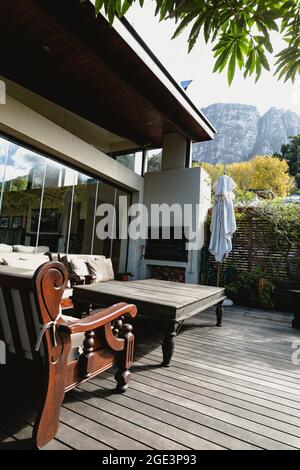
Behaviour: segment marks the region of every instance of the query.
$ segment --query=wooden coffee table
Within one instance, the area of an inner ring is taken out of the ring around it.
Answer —
[[[136,304],[138,311],[138,316],[145,316],[158,323],[163,335],[162,349],[163,353],[163,366],[169,366],[173,354],[176,335],[185,320],[212,306],[216,306],[217,326],[221,327],[223,310],[222,303],[225,297],[223,288],[165,281],[153,279],[134,281],[127,282],[113,281],[75,286],[73,292],[73,301],[75,309],[79,312],[86,312],[95,307],[105,307],[121,301]]]

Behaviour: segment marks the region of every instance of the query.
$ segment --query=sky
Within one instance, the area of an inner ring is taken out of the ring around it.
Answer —
[[[256,85],[254,77],[244,79],[243,74],[238,70],[232,86],[228,87],[226,71],[220,74],[212,74],[214,62],[211,46],[207,45],[200,37],[198,42],[190,53],[187,52],[187,32],[182,33],[178,38],[170,40],[175,29],[174,22],[169,20],[161,22],[154,15],[154,4],[150,0],[146,0],[143,9],[137,3],[127,12],[126,17],[146,43],[172,75],[178,83],[184,80],[193,80],[187,91],[188,95],[198,107],[202,108],[214,103],[240,103],[251,104],[257,107],[261,114],[273,106],[284,109],[289,109],[300,114],[300,76],[294,85],[290,82],[278,82],[272,73],[265,71]],[[276,32],[272,36],[274,51],[279,51],[284,47],[284,43]]]

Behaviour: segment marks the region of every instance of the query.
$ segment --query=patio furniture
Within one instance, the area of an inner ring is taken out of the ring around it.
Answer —
[[[137,311],[135,306],[124,303],[118,303],[100,311],[91,311],[88,317],[80,320],[76,318],[62,316],[60,306],[62,296],[68,280],[66,268],[60,262],[49,262],[39,267],[35,273],[29,270],[4,267],[0,270],[0,339],[5,342],[7,350],[7,365],[2,366],[6,371],[12,369],[13,374],[18,374],[19,369],[29,365],[30,370],[35,369],[36,385],[43,384],[43,390],[40,397],[40,404],[33,431],[33,440],[38,449],[54,438],[58,430],[60,410],[65,393],[84,382],[117,364],[118,369],[115,376],[118,392],[123,392],[127,389],[130,376],[129,369],[133,361],[134,338],[131,325],[124,323],[124,315],[135,317]]]
[[[94,263],[96,262],[103,263],[102,270],[99,274],[101,274],[101,282],[105,282],[114,279],[122,281],[128,281],[130,276],[131,277],[135,276],[130,272],[122,273],[114,273],[110,257],[109,259],[102,255],[67,254],[59,254],[59,259],[65,266],[67,268],[70,284],[72,286],[86,284],[91,284],[97,281],[97,273],[93,274],[91,271],[89,264],[90,262]]]
[[[292,321],[292,326],[295,328],[300,329],[300,290],[291,290],[292,297],[294,318]]]
[[[222,304],[225,297],[223,288],[157,280],[155,279],[146,279],[148,280],[135,281],[124,283],[116,281],[110,281],[103,283],[96,283],[91,285],[75,286],[73,290],[73,300],[75,311],[81,312],[83,311],[87,312],[94,306],[104,307],[119,300],[135,304],[139,311],[139,317],[142,315],[149,318],[156,323],[163,335],[162,349],[163,355],[163,366],[169,366],[174,350],[175,342],[175,338],[180,328],[185,320],[203,311],[212,306],[216,306],[217,322],[216,326],[221,326],[223,310]]]

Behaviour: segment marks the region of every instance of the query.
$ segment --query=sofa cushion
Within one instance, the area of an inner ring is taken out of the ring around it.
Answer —
[[[13,251],[13,247],[10,245],[4,244],[0,244],[0,253],[11,253]]]
[[[73,273],[79,276],[86,276],[90,274],[89,269],[87,265],[86,261],[78,256],[71,256],[73,257],[69,258],[69,262],[72,273]]]
[[[105,261],[107,269],[108,280],[114,280],[114,276],[115,277],[113,268],[111,259],[110,258],[106,258],[108,259],[105,259]]]
[[[44,255],[27,254],[15,253],[11,253],[5,254],[3,253],[2,257],[4,265],[14,268],[21,268],[29,270],[35,270],[44,263],[49,262],[49,258]]]
[[[94,276],[95,278],[95,282],[104,282],[109,280],[108,269],[105,257],[104,259],[93,260],[89,260],[88,263],[90,274]]]
[[[29,253],[33,254],[38,253],[44,254],[43,253],[49,252],[49,247],[47,246],[39,246],[37,247],[33,246],[17,245],[13,245],[13,250],[14,252],[23,253]]]

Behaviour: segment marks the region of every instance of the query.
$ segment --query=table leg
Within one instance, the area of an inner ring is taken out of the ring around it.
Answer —
[[[162,344],[163,361],[162,364],[163,367],[169,367],[171,362],[175,347],[175,339],[183,323],[183,321],[179,322],[174,321],[171,325],[164,336]]]
[[[223,301],[219,303],[218,303],[216,307],[216,313],[217,321],[216,326],[221,327],[222,325],[223,308]]]

